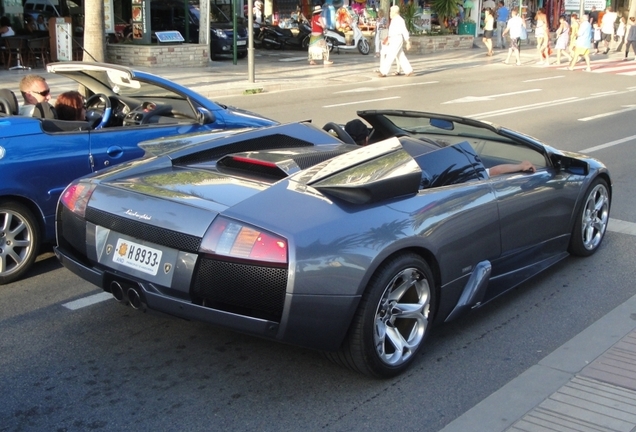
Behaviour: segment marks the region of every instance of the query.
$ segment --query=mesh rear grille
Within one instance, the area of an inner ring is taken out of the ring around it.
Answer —
[[[192,289],[192,298],[203,300],[205,305],[213,308],[269,320],[280,322],[283,311],[287,281],[287,269],[226,262],[202,258],[198,269]]]
[[[86,220],[95,224],[132,237],[142,239],[154,243],[187,252],[197,252],[200,245],[201,239],[197,237],[161,228],[140,222],[114,215],[89,207],[86,211]]]
[[[185,165],[199,163],[217,159],[227,154],[248,151],[274,149],[297,147],[304,147],[313,146],[313,144],[297,138],[281,134],[274,134],[266,136],[238,142],[216,147],[189,155],[178,158],[173,161],[173,165]]]

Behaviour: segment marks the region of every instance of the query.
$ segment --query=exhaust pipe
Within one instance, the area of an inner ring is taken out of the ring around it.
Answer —
[[[123,287],[118,283],[118,282],[114,281],[110,283],[110,289],[113,296],[117,301],[121,303],[125,303],[125,296]]]
[[[138,310],[142,309],[144,306],[139,293],[136,289],[131,287],[132,288],[128,288],[127,292],[127,296],[130,304],[133,309]]]

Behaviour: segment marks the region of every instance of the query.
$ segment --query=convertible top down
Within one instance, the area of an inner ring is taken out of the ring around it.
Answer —
[[[600,161],[581,155],[561,152],[530,137],[483,122],[446,115],[400,111],[360,111],[359,115],[372,126],[371,145],[364,147],[348,144],[342,130],[335,130],[342,140],[307,123],[294,123],[219,135],[193,146],[166,139],[143,144],[147,157],[74,182],[63,193],[57,213],[58,257],[66,267],[136,309],[147,308],[325,352],[334,361],[371,376],[391,377],[405,370],[422,347],[433,323],[448,321],[495,298],[570,254],[589,256],[600,247],[609,216],[611,189],[610,173]],[[497,164],[530,160],[537,171],[490,176],[487,170]],[[332,123],[327,129],[341,129]]]

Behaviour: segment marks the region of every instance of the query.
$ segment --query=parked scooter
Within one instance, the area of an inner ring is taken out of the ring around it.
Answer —
[[[267,49],[281,49],[288,47],[307,49],[309,44],[311,29],[307,22],[302,22],[294,21],[289,24],[291,28],[276,26],[269,24],[262,24],[258,38],[262,46]],[[291,30],[296,26],[298,30],[296,34]]]
[[[341,50],[349,50],[358,49],[361,54],[368,55],[370,51],[370,44],[363,34],[358,25],[359,16],[353,14],[351,26],[353,33],[353,44],[349,45],[346,42],[345,34],[336,30],[331,30],[329,29],[324,32],[325,39],[330,51],[331,51],[335,48],[337,54]]]

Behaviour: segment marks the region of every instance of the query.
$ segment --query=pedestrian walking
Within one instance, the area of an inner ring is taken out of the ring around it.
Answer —
[[[334,62],[329,61],[329,50],[325,40],[323,32],[327,27],[325,19],[321,14],[322,10],[321,5],[314,6],[311,22],[311,32],[308,50],[308,56],[309,64],[313,65],[317,64],[316,61],[323,61],[323,65],[329,65]]]
[[[602,18],[600,28],[601,26],[601,30],[604,50],[602,54],[608,54],[610,50],[610,44],[613,39],[615,30],[615,24],[617,17],[617,13],[613,11],[612,7],[608,6]]]
[[[592,29],[593,34],[592,39],[594,51],[594,54],[599,54],[599,44],[601,43],[602,37],[602,33],[599,24],[593,24],[593,31]]]
[[[620,17],[618,27],[616,31],[615,39],[617,43],[616,52],[622,52],[625,41],[626,31],[626,21],[625,17]]]
[[[548,49],[549,43],[549,30],[547,22],[547,17],[545,13],[543,8],[539,8],[536,14],[535,19],[536,19],[535,34],[537,45],[537,51],[539,58],[537,63],[541,65],[545,63],[549,63],[548,56],[549,58],[549,53]]]
[[[569,70],[573,70],[576,63],[581,56],[584,58],[587,66],[585,71],[591,72],[589,53],[591,46],[591,26],[588,15],[584,14],[581,18],[581,20],[578,31],[575,49],[575,53],[568,68]]]
[[[496,47],[506,49],[505,40],[502,35],[505,28],[510,15],[509,10],[505,5],[503,0],[500,0],[498,4],[498,8],[496,12],[496,20],[497,24],[496,29]]]
[[[630,46],[634,52],[635,56],[634,61],[636,61],[636,17],[629,17],[629,22],[627,26],[626,25],[627,30],[626,37],[626,45],[625,56],[624,60],[628,59],[629,52]]]
[[[561,54],[565,55],[568,59],[568,64],[572,60],[571,56],[567,53],[570,40],[570,27],[567,22],[564,16],[559,17],[559,26],[556,32],[556,41],[555,45],[556,55],[556,60],[555,64],[560,66],[561,62]]]
[[[382,41],[385,40],[388,34],[388,24],[387,20],[385,16],[384,10],[380,9],[378,12],[378,16],[376,21],[375,44],[374,42],[375,50],[375,57],[379,59],[381,49]]]
[[[578,14],[572,12],[570,20],[570,41],[568,47],[570,56],[574,56],[577,37],[579,26],[579,19]]]
[[[503,36],[509,33],[510,41],[510,45],[507,57],[504,63],[508,64],[512,55],[515,54],[516,63],[517,67],[521,65],[520,58],[520,42],[522,35],[522,33],[526,31],[526,26],[525,22],[518,14],[517,8],[511,11],[511,18],[508,20],[507,25],[503,32]]]
[[[484,14],[485,12],[484,23],[484,29],[483,36],[482,40],[487,49],[487,56],[492,56],[493,52],[492,48],[493,48],[492,40],[494,28],[494,19],[493,12],[491,8],[486,8]]]
[[[405,76],[410,76],[414,72],[404,52],[404,44],[407,51],[411,45],[408,31],[404,20],[400,15],[399,6],[395,5],[390,7],[390,21],[388,31],[388,38],[386,46],[381,49],[386,50],[386,55],[381,55],[380,77],[386,77],[394,61],[398,60],[399,67]]]

